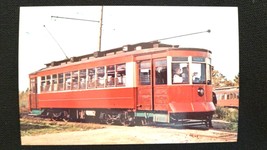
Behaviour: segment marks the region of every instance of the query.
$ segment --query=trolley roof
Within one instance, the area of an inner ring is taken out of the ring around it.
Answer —
[[[141,50],[142,48],[142,53],[145,53],[145,49],[148,49],[149,53],[153,48],[153,51],[162,50],[168,48],[172,48],[186,50],[194,50],[210,52],[211,54],[211,51],[205,49],[193,48],[179,48],[179,45],[172,45],[160,43],[159,41],[155,41],[151,42],[144,42],[130,45],[130,44],[120,47],[104,51],[97,51],[93,53],[80,56],[72,57],[68,59],[65,59],[57,61],[53,61],[44,65],[46,65],[46,67],[50,67],[59,66],[63,63],[73,62],[77,62],[85,60],[88,60],[96,58],[108,56],[118,54],[135,51]],[[134,54],[133,52],[132,54]]]

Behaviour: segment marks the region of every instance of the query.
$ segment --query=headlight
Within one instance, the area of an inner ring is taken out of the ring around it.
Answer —
[[[204,94],[204,89],[202,88],[198,88],[198,94],[199,96],[203,96]]]

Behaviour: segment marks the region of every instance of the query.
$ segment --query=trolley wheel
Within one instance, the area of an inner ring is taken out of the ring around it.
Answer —
[[[114,124],[114,120],[113,120],[111,115],[110,114],[106,114],[105,117],[105,123],[108,125],[113,125]]]
[[[65,122],[69,122],[70,120],[70,116],[68,112],[67,111],[63,111],[63,115],[62,120]]]

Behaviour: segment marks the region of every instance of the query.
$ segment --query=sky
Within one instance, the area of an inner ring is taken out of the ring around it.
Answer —
[[[162,40],[161,43],[176,45],[181,47],[202,48],[207,49],[212,51],[212,64],[216,70],[220,71],[229,80],[233,80],[235,76],[239,74],[239,50],[238,7],[208,7],[162,6],[103,6],[103,13],[101,51],[119,47],[124,45],[150,41],[175,36],[211,30],[210,34],[208,32],[166,40]],[[29,74],[45,67],[45,64],[54,61],[66,59],[64,53],[69,57],[78,56],[92,53],[98,50],[100,22],[85,21],[56,18],[50,16],[55,16],[82,19],[100,21],[101,15],[101,6],[40,6],[38,7],[20,7],[19,32],[19,91],[26,90],[29,86]]]

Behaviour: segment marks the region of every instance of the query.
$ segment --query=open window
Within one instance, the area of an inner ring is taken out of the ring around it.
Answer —
[[[165,59],[161,59],[163,60],[155,60],[155,84],[158,85],[163,84],[167,84],[167,60]]]
[[[192,66],[192,76],[193,84],[205,84],[206,82],[206,64],[204,63],[193,63]]]
[[[57,84],[58,81],[57,80],[57,74],[53,74],[52,77],[52,91],[57,91],[58,82]]]
[[[175,84],[183,83],[184,84],[188,84],[189,82],[189,66],[188,57],[172,57],[172,67],[171,65],[172,71],[172,83]]]
[[[30,81],[30,92],[33,94],[37,93],[36,82],[35,78],[31,78]]]
[[[51,77],[52,76],[48,75],[46,77],[46,82],[45,91],[50,91],[51,89]]]
[[[66,73],[65,74],[65,90],[71,90],[71,81],[72,83],[71,78],[71,74],[72,73],[68,72]]]
[[[42,76],[41,79],[41,88],[40,86],[41,92],[45,92],[45,87],[46,83],[45,76]]]
[[[105,72],[104,71],[105,67],[104,66],[102,67],[97,67],[97,87],[104,87],[105,81]]]
[[[206,67],[205,58],[203,57],[192,57],[192,76],[193,84],[206,84]]]
[[[59,73],[61,74],[58,74],[58,90],[60,91],[64,90],[64,84],[63,79],[64,81],[63,73]]]
[[[125,86],[126,82],[126,73],[125,64],[119,64],[117,65],[116,66],[116,74],[117,76],[116,81],[116,85],[119,86]]]
[[[96,85],[95,68],[90,68],[92,69],[88,69],[88,82],[87,85],[88,83],[88,88],[94,88]]]
[[[86,69],[82,69],[84,70],[80,70],[79,73],[79,79],[80,77],[79,85],[79,89],[85,89],[86,87]]]
[[[181,83],[186,84],[184,83],[189,83],[189,67],[188,63],[179,63],[176,62],[172,63],[172,83],[177,84],[177,83]]]
[[[72,74],[72,84],[70,85],[72,85],[71,89],[73,90],[77,90],[78,88],[78,78],[79,74],[78,73],[80,72],[76,71],[73,71]]]
[[[115,82],[115,66],[113,65],[109,65],[111,66],[107,66],[107,70],[106,71],[107,75],[107,79],[106,86],[109,87],[113,87],[115,84],[114,80]]]

